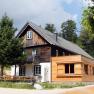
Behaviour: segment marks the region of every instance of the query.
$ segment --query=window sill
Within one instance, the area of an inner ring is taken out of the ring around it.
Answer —
[[[33,38],[26,38],[26,40],[31,40]]]
[[[66,78],[71,77],[81,77],[83,75],[79,74],[66,74],[62,75],[57,75],[57,78],[61,78],[62,77],[63,78],[68,77]]]

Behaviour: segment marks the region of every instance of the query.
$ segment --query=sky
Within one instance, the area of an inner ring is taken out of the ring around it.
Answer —
[[[14,22],[14,26],[18,28],[18,32],[21,29],[26,22],[30,22],[30,21],[38,25],[41,25],[43,27],[48,23],[55,24],[55,26],[58,32],[59,30],[60,32],[61,23],[70,19],[75,21],[77,24],[77,28],[80,28],[80,22],[83,8],[84,8],[85,5],[86,7],[86,2],[83,0],[0,0],[0,19],[6,12],[8,16],[13,19]]]

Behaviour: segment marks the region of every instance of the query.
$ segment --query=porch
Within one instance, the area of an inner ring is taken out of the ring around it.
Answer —
[[[50,75],[51,77],[50,73],[51,69],[51,65],[50,64],[52,63],[48,62],[45,62],[41,63],[33,63],[20,65],[16,65],[16,68],[14,64],[11,68],[11,74],[10,79],[15,79],[13,80],[17,79],[15,80],[21,80],[23,81],[26,80],[24,81],[31,80],[33,79],[31,78],[35,78],[37,82],[49,82],[50,80]],[[7,77],[6,78],[7,80]]]
[[[0,81],[8,81],[17,82],[21,81],[22,82],[31,82],[33,78],[34,77],[26,76],[16,76],[7,75],[3,76],[0,76]]]

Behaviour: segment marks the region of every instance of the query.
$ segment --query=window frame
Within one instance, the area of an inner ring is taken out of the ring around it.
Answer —
[[[26,35],[26,39],[32,39],[32,33],[33,35],[32,31],[27,31]]]
[[[37,76],[41,75],[41,65],[34,65],[34,75]]]
[[[88,74],[88,65],[86,64],[84,64],[84,71],[87,76]]]
[[[74,64],[72,63],[72,64],[65,64],[65,74],[75,74]],[[73,72],[70,70],[73,69]],[[72,65],[73,65],[73,68],[72,68]],[[68,69],[66,69],[66,67],[67,67]],[[68,65],[68,66],[66,66],[66,65]],[[67,70],[68,70],[68,71]],[[67,72],[66,71],[67,71]]]
[[[92,67],[92,73],[94,76],[94,67]]]

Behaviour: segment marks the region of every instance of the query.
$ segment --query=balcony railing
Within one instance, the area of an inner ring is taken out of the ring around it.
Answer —
[[[29,55],[27,58],[27,62],[34,62],[39,63],[40,61],[40,56],[38,55]]]
[[[32,62],[36,63],[45,62],[49,62],[50,60],[50,55],[49,54],[45,56],[43,56],[36,54],[38,55],[29,55],[27,58],[27,62]]]
[[[27,76],[13,76],[7,75],[5,76],[0,76],[0,81],[31,81],[33,77]]]

